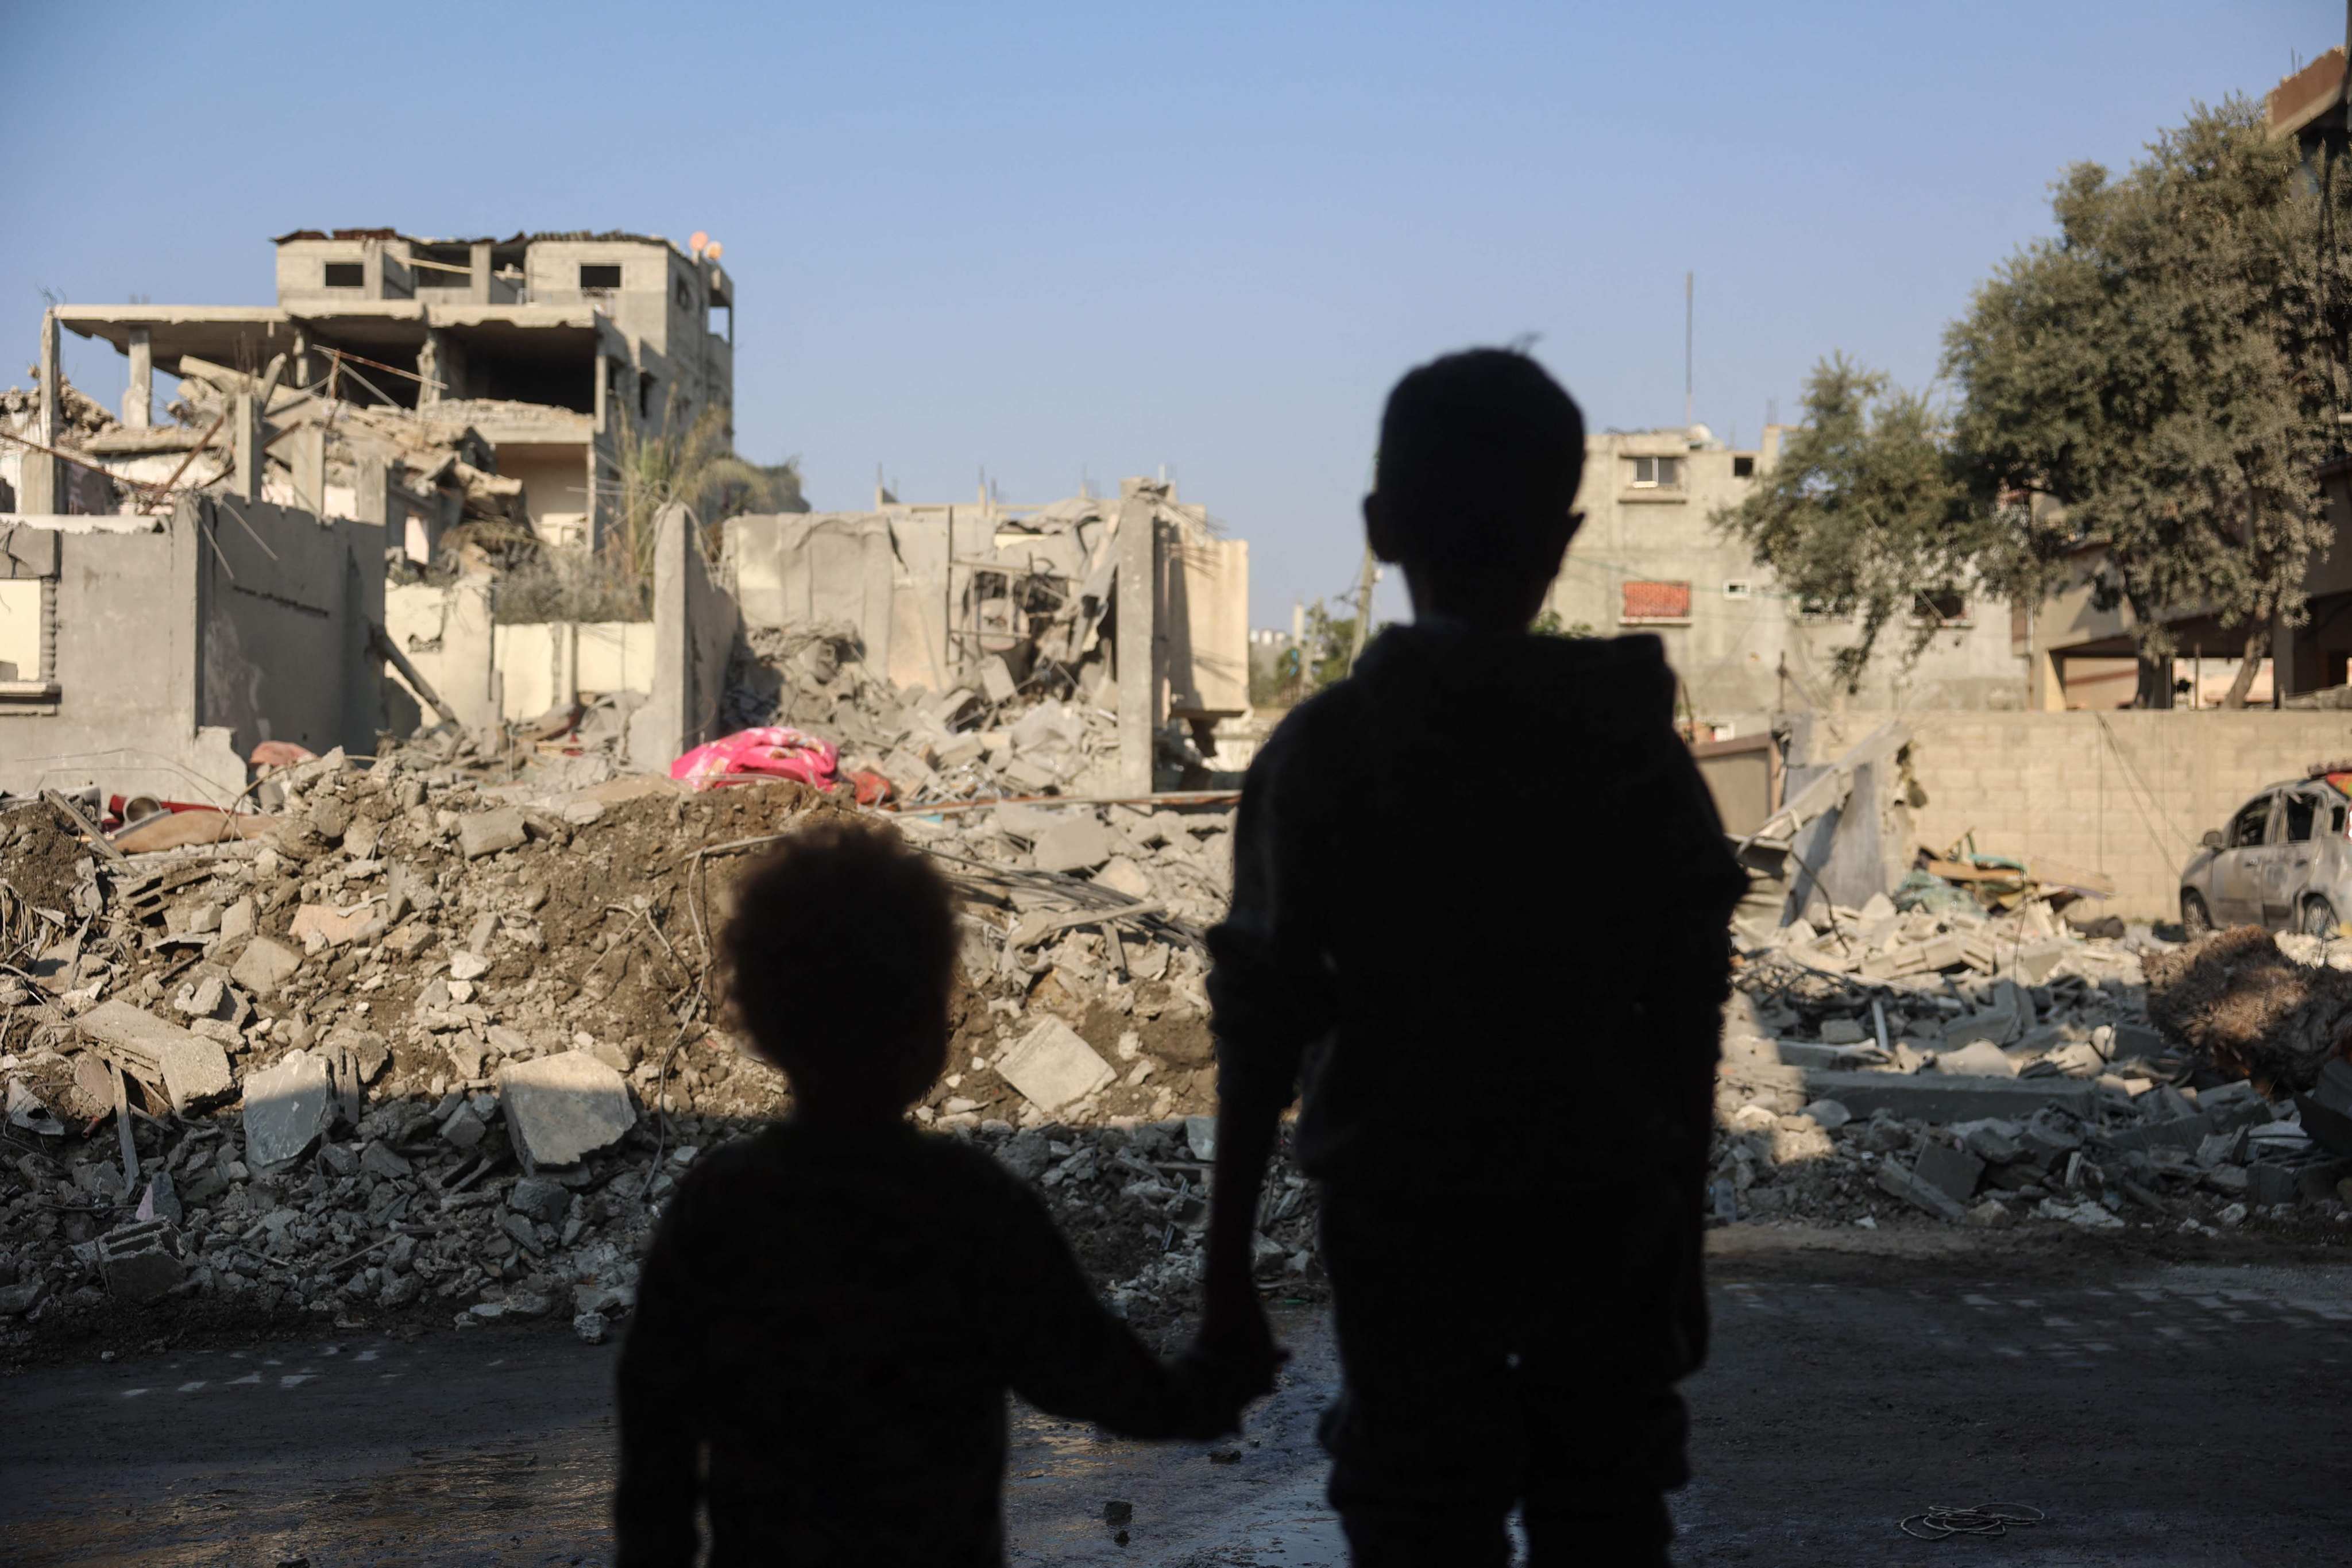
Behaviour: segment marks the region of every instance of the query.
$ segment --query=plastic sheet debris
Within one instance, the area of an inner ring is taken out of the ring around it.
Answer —
[[[728,775],[760,774],[793,779],[828,791],[835,784],[839,760],[837,750],[832,743],[788,727],[761,727],[740,731],[688,752],[671,764],[670,777],[701,789],[715,780]]]

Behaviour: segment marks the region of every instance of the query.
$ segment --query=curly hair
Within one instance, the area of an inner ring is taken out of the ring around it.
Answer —
[[[741,880],[721,943],[731,1008],[758,1053],[788,1074],[799,1097],[901,1109],[924,1096],[945,1066],[948,1005],[959,941],[953,893],[931,863],[885,827],[851,821],[815,825],[795,835]]]

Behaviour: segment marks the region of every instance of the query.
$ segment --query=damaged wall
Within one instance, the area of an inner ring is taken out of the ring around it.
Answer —
[[[730,653],[740,623],[734,599],[714,582],[703,560],[698,522],[687,508],[674,504],[664,509],[656,521],[653,680],[646,702],[629,719],[628,754],[633,768],[663,773],[682,752],[718,737]]]
[[[495,623],[487,594],[469,592],[472,584],[409,584],[386,589],[387,633],[430,685],[478,730],[495,721],[522,722],[586,698],[620,693],[646,694],[652,689],[655,667],[654,622]],[[387,727],[404,736],[432,721],[429,706],[394,669],[386,668]]]
[[[888,501],[874,511],[741,516],[728,521],[720,572],[750,626],[805,630],[825,625],[854,627],[864,645],[866,664],[899,687],[941,691],[971,681],[983,659],[1003,655],[1019,679],[1034,659],[1068,666],[1108,658],[1103,633],[1113,599],[1118,498],[1078,497],[1031,509],[996,504],[914,505]],[[1121,491],[1149,501],[1157,538],[1154,611],[1157,717],[1215,719],[1247,713],[1247,546],[1218,533],[1203,508],[1177,502],[1171,485],[1130,479]]]
[[[2115,879],[2116,897],[2096,909],[2131,918],[2172,919],[2178,914],[2179,872],[2198,851],[2199,840],[2263,785],[2303,776],[2312,763],[2352,755],[2352,714],[2317,710],[1997,712],[1913,710],[1899,716],[1910,728],[1909,769],[1923,798],[1912,808],[1911,841],[1940,852],[1971,831],[1979,852],[2098,871]],[[1809,715],[1789,756],[1792,768],[1829,761],[1896,714],[1859,711]]]
[[[380,710],[374,670],[366,655],[367,617],[382,615],[382,530],[275,507],[185,496],[168,518],[0,516],[0,536],[10,603],[37,601],[45,620],[40,668],[0,688],[0,791],[18,793],[97,782],[109,791],[225,803],[244,788],[250,750],[265,738],[289,741],[314,749],[373,750]]]

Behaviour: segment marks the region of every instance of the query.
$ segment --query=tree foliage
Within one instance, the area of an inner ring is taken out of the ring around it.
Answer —
[[[2055,237],[2026,247],[1977,291],[1968,315],[1948,331],[1945,367],[1961,396],[1954,447],[1977,506],[2002,522],[1987,574],[2013,595],[2039,597],[2063,555],[2088,542],[2105,545],[2094,586],[2101,608],[2129,605],[2145,670],[2173,651],[2162,615],[2206,608],[2245,639],[2236,702],[2265,649],[2273,616],[2291,626],[2304,616],[2300,588],[2310,554],[2328,538],[2315,470],[2337,447],[2336,381],[2343,325],[2324,311],[2321,205],[2341,209],[2342,193],[2319,194],[2301,174],[2294,143],[2270,139],[2255,105],[2235,99],[2162,134],[2122,178],[2092,163],[2072,166],[2054,186]],[[2035,494],[2061,503],[2063,513],[2029,506]]]
[[[1742,539],[1792,596],[1858,620],[1857,638],[1834,653],[1835,668],[1849,691],[1855,689],[1886,628],[1914,616],[1905,657],[1915,657],[1940,626],[1931,609],[1937,594],[1971,583],[1990,545],[1989,528],[1952,467],[1938,418],[1924,397],[1893,387],[1885,374],[1858,365],[1841,353],[1817,364],[1805,387],[1803,423],[1788,435],[1776,463],[1741,503],[1717,511],[1712,521]]]

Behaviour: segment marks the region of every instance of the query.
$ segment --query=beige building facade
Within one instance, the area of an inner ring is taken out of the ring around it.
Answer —
[[[1916,615],[1884,632],[1858,693],[1846,693],[1834,668],[1835,651],[1853,642],[1859,629],[1854,617],[1801,603],[1782,589],[1739,540],[1715,525],[1714,516],[1745,499],[1777,460],[1787,426],[1768,426],[1759,447],[1736,448],[1697,427],[1591,435],[1579,504],[1586,518],[1547,603],[1563,626],[1605,637],[1643,631],[1659,635],[1683,682],[1684,715],[1700,739],[1754,732],[1775,712],[1811,709],[2021,709],[2028,704],[2027,661],[2013,642],[2010,606],[1957,587],[1923,595]],[[1916,658],[1909,651],[1916,632],[1933,630]]]

